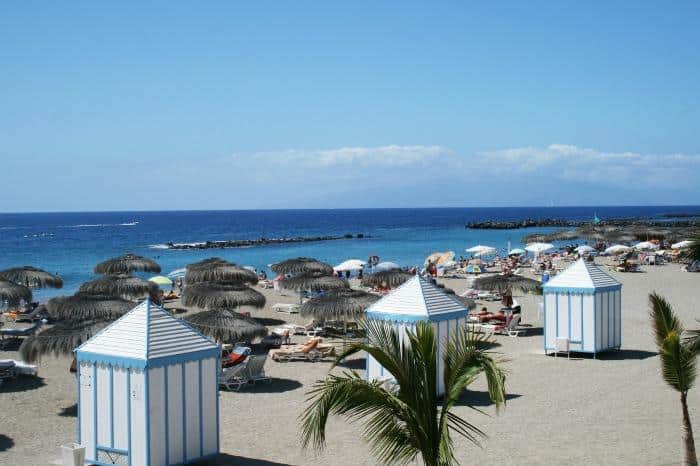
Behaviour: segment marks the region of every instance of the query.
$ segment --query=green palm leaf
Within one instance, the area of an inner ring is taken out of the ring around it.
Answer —
[[[490,395],[498,407],[505,402],[505,373],[500,366],[502,359],[487,351],[488,339],[471,334],[466,328],[457,331],[443,349],[445,396],[441,403],[437,395],[438,380],[437,373],[438,342],[432,324],[419,322],[414,332],[407,331],[403,336],[389,323],[378,321],[367,321],[363,323],[367,333],[367,342],[352,344],[338,358],[337,362],[360,351],[366,351],[394,377],[397,389],[391,389],[381,382],[364,380],[356,371],[345,371],[339,375],[329,374],[325,380],[318,381],[308,393],[307,406],[301,415],[302,445],[322,448],[326,441],[325,428],[330,415],[341,415],[351,422],[360,422],[363,426],[363,436],[369,443],[373,454],[379,463],[407,464],[420,455],[425,465],[449,465],[455,463],[451,433],[455,432],[477,445],[484,434],[479,428],[455,414],[452,410],[467,387],[482,374],[486,376]]]

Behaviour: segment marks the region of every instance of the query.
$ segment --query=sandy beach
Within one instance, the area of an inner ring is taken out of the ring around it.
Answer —
[[[677,393],[667,387],[661,379],[648,319],[647,294],[655,290],[668,298],[687,327],[697,327],[697,291],[700,275],[681,272],[678,264],[643,268],[643,273],[613,275],[623,283],[622,351],[602,354],[595,361],[589,357],[556,358],[543,356],[542,322],[537,320],[537,296],[515,296],[523,306],[523,322],[532,326],[526,335],[515,338],[497,336],[498,350],[508,359],[508,403],[498,414],[485,393],[481,380],[465,398],[488,415],[482,415],[463,405],[456,412],[482,428],[488,435],[479,448],[455,436],[456,457],[463,464],[680,464],[682,459],[681,412]],[[265,370],[274,381],[237,392],[220,392],[221,457],[211,464],[230,465],[324,464],[345,465],[376,464],[361,436],[361,427],[335,417],[329,424],[327,448],[321,452],[301,449],[297,418],[304,406],[307,389],[330,370],[331,363],[278,363],[268,359]],[[59,459],[59,446],[74,440],[76,430],[75,403],[75,377],[69,373],[70,358],[45,357],[39,365],[39,378],[25,377],[0,387],[0,465],[34,465],[51,464]],[[281,321],[306,323],[308,319],[272,311],[272,304],[297,301],[294,293],[262,290],[268,300],[265,308],[251,313],[275,327]],[[689,404],[698,443],[700,439],[700,388],[690,391]],[[364,359],[358,357],[333,370],[364,370]],[[445,284],[459,293],[468,287],[465,279],[444,279]],[[12,346],[0,353],[0,358],[18,358]]]

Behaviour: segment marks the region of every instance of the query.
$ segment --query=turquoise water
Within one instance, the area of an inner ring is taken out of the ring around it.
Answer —
[[[527,218],[549,218],[592,219],[595,212],[601,218],[640,216],[651,217],[667,213],[696,212],[700,207],[608,207],[526,208],[371,209],[231,211],[145,212],[59,213],[0,214],[0,268],[31,264],[59,274],[66,284],[62,290],[38,290],[35,295],[39,300],[57,294],[71,294],[82,282],[93,278],[92,268],[98,261],[127,252],[131,252],[153,258],[160,263],[165,273],[206,257],[219,256],[243,265],[250,265],[259,269],[282,259],[299,256],[310,256],[335,264],[349,258],[367,259],[369,255],[378,255],[382,261],[392,261],[407,266],[422,264],[425,257],[435,251],[454,250],[458,256],[467,248],[477,244],[489,245],[505,251],[509,240],[513,247],[523,246],[520,240],[526,234],[553,229],[489,230],[469,230],[464,227],[466,222],[494,219],[501,220],[517,220]],[[245,239],[324,235],[342,235],[363,233],[367,238],[230,249],[204,250],[172,250],[160,249],[165,242],[187,243],[211,240]]]

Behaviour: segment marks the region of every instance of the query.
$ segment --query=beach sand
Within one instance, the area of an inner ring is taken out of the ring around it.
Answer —
[[[614,274],[623,284],[622,351],[601,354],[596,361],[588,357],[544,357],[541,324],[537,319],[536,296],[515,296],[523,306],[523,322],[534,326],[527,335],[516,338],[497,336],[498,350],[508,359],[508,405],[498,413],[488,401],[483,380],[472,386],[468,399],[488,415],[481,414],[463,405],[455,411],[481,428],[488,436],[478,447],[455,435],[456,458],[463,464],[651,464],[682,464],[681,415],[679,396],[662,381],[649,323],[647,293],[656,290],[668,298],[688,328],[698,328],[697,300],[700,274],[681,273],[677,264],[645,268],[642,274]],[[298,417],[305,404],[305,392],[330,369],[330,363],[278,363],[268,360],[265,369],[274,380],[270,385],[262,384],[237,392],[221,392],[221,458],[209,464],[235,465],[317,464],[342,465],[376,464],[361,436],[361,426],[332,417],[327,428],[327,448],[320,452],[301,449]],[[76,433],[75,401],[76,389],[74,376],[68,372],[70,358],[45,357],[39,365],[39,378],[24,378],[0,387],[0,465],[44,465],[59,460],[59,445],[73,441]],[[268,296],[266,309],[251,311],[254,316],[306,324],[307,319],[274,312],[270,307],[277,302],[297,302],[297,296],[287,291],[285,297],[272,290],[261,290]],[[700,386],[689,392],[690,415],[695,427],[696,442],[700,447]],[[467,288],[466,280],[444,279],[447,285],[460,292]],[[365,359],[359,358],[346,363],[350,368],[363,371]],[[0,358],[17,358],[17,351],[3,351]],[[334,371],[349,370],[341,366]]]

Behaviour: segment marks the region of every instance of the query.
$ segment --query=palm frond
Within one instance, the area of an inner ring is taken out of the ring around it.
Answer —
[[[692,242],[689,247],[685,248],[682,254],[682,257],[689,262],[697,261],[700,260],[700,232],[696,232],[691,239]]]
[[[665,381],[672,387],[681,393],[685,393],[693,386],[696,376],[696,355],[693,350],[687,346],[682,344],[680,335],[673,330],[667,336],[661,348],[662,374]]]
[[[649,294],[650,310],[651,321],[657,347],[661,348],[670,332],[674,332],[679,335],[683,333],[683,328],[681,322],[676,316],[671,306],[665,298],[655,293]]]
[[[369,320],[361,322],[367,333],[367,341],[353,344],[339,356],[337,362],[358,351],[365,351],[392,375],[398,389],[387,388],[384,381],[365,380],[354,371],[328,375],[325,380],[318,381],[308,394],[308,405],[301,415],[302,445],[322,448],[326,441],[325,428],[330,415],[340,415],[352,422],[361,421],[364,425],[363,436],[370,443],[372,452],[380,463],[406,464],[420,455],[426,465],[449,465],[455,462],[453,441],[449,432],[453,431],[476,444],[484,434],[479,428],[451,411],[459,395],[482,373],[486,373],[490,394],[498,406],[505,402],[505,373],[498,365],[502,361],[487,351],[487,341],[468,333],[460,333],[455,343],[447,343],[443,360],[448,381],[446,399],[440,407],[437,394],[437,362],[439,346],[433,326],[427,322],[416,323],[415,331],[406,331],[403,335],[389,322]]]

